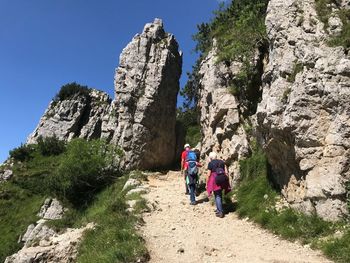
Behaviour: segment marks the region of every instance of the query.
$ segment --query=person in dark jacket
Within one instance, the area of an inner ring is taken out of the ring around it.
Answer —
[[[222,203],[222,198],[223,190],[227,193],[231,191],[230,185],[229,182],[227,166],[225,165],[224,161],[217,158],[217,154],[214,152],[210,152],[209,157],[210,161],[208,165],[207,182],[207,190],[209,197],[214,192],[216,207],[216,216],[221,218],[224,217],[224,213]],[[225,176],[227,177],[227,180],[223,183],[219,185],[216,183],[216,179],[215,178],[218,174],[217,175],[218,171],[223,171]]]

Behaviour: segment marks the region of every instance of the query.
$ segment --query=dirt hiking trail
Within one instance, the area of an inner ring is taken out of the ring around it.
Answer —
[[[319,252],[295,243],[283,240],[254,224],[238,218],[236,214],[231,212],[221,219],[216,217],[214,213],[215,207],[211,202],[201,202],[194,207],[189,204],[189,196],[184,194],[184,183],[180,173],[171,171],[166,175],[150,175],[148,184],[151,191],[144,196],[155,208],[152,212],[144,214],[145,225],[141,228],[141,232],[144,237],[151,256],[150,262],[166,262],[170,263],[193,262],[216,262],[220,263],[231,262],[249,263],[262,262],[285,263],[318,262],[333,262],[328,260]],[[196,200],[204,200],[207,195],[203,192]]]

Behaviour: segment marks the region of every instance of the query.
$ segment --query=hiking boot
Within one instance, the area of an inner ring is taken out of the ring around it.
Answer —
[[[196,205],[197,204],[195,200],[194,202],[191,202],[190,205]]]
[[[224,216],[224,214],[220,212],[216,213],[216,216],[220,218],[223,218]]]

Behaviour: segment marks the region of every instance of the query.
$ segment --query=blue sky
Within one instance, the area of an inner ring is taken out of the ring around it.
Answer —
[[[142,31],[144,24],[153,21],[156,16],[162,19],[166,30],[174,34],[184,54],[183,73],[181,80],[181,87],[186,81],[186,72],[190,70],[197,56],[192,52],[194,44],[190,36],[196,32],[196,24],[210,20],[212,13],[218,6],[219,0],[180,0],[176,1],[154,0],[135,0],[131,1],[105,0],[0,0],[0,163],[7,158],[9,150],[20,145],[34,129],[48,104],[62,85],[73,81],[106,91],[113,97],[113,85],[114,71],[118,64],[121,51],[137,32]]]

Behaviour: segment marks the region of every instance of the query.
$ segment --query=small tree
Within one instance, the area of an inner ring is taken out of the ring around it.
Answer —
[[[113,145],[108,145],[105,141],[97,140],[87,141],[83,139],[74,139],[67,145],[67,149],[56,172],[50,181],[51,189],[62,199],[66,199],[73,204],[78,205],[89,202],[95,193],[110,183],[114,179],[116,170],[114,168],[114,162],[116,158],[120,157],[121,153],[119,149]]]
[[[27,161],[33,158],[33,154],[35,150],[34,146],[32,145],[20,144],[22,145],[18,147],[13,149],[14,150],[10,150],[9,154],[11,158],[12,158],[16,161],[20,161],[22,162]]]
[[[50,137],[46,137],[44,138],[41,136],[39,137],[37,141],[38,145],[38,148],[40,152],[43,156],[47,156],[58,155],[64,152],[65,150],[65,143],[64,141],[57,138],[55,134],[54,136]]]

